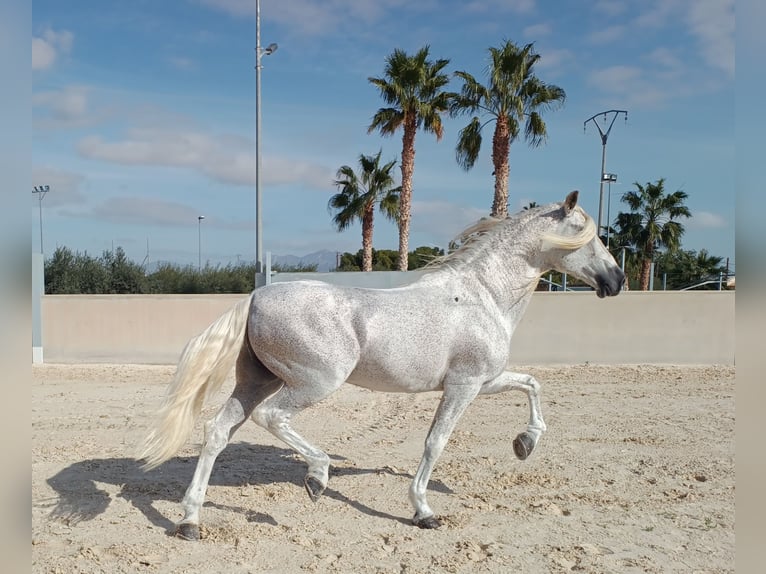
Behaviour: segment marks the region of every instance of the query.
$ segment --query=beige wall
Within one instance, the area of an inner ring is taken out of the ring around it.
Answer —
[[[611,299],[599,299],[591,292],[553,293],[539,292],[534,295],[528,310],[514,336],[511,361],[516,364],[572,364],[588,362],[595,364],[649,363],[668,364],[734,364],[735,350],[734,323],[735,292],[627,292]],[[71,295],[47,295],[42,299],[42,337],[45,362],[67,362],[175,363],[185,343],[246,295]]]
[[[49,363],[54,362],[79,363],[77,362],[175,363],[187,341],[200,332],[219,316],[247,295],[45,295],[42,301],[42,335],[44,360]]]

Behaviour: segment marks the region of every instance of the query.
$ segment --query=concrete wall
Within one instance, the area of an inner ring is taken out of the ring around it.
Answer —
[[[248,295],[45,295],[42,300],[44,357],[47,363],[109,363],[113,362],[166,364],[177,362],[181,351],[188,340],[203,330],[220,315]]]
[[[599,299],[591,292],[535,293],[527,312],[513,338],[511,362],[521,365],[594,363],[599,364],[653,363],[663,364],[735,364],[734,315],[735,292],[648,292],[626,292],[614,298]],[[246,295],[115,295],[49,295],[42,298],[43,343],[45,362],[71,362],[175,363],[186,342]]]

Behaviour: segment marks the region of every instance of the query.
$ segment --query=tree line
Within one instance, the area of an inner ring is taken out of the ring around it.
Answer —
[[[85,252],[74,252],[66,246],[60,246],[44,262],[45,294],[197,294],[220,293],[250,293],[255,287],[255,262],[198,267],[193,265],[181,265],[167,262],[161,263],[151,272],[147,272],[144,266],[129,259],[122,248],[118,246],[112,251],[104,251],[101,256],[93,256]],[[372,250],[372,266],[374,270],[391,271],[398,269],[398,250]],[[423,267],[445,252],[441,249],[432,247],[418,247],[409,254],[410,270]],[[336,271],[361,271],[363,267],[363,253],[360,249],[357,253],[342,253]],[[273,263],[272,272],[317,272],[317,264],[285,265]]]

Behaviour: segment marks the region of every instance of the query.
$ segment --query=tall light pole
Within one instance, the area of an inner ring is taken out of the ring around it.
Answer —
[[[44,253],[43,240],[43,233],[42,210],[42,201],[45,195],[50,189],[50,185],[43,185],[39,186],[33,186],[33,193],[38,194],[39,206],[39,216],[40,238],[40,253],[43,254]]]
[[[584,121],[584,133],[589,122],[593,122],[597,127],[602,143],[601,179],[599,196],[598,219],[598,232],[600,236],[602,228],[603,198],[604,192],[603,188],[604,184],[606,146],[608,138],[615,120],[622,113],[627,123],[627,110],[612,110],[604,111],[600,112]],[[611,120],[605,132],[595,119],[603,115],[603,119],[605,126],[609,116],[611,116]]]
[[[198,270],[201,271],[201,223],[204,218],[205,220],[205,215],[199,215],[198,218]]]
[[[263,262],[262,239],[262,215],[261,192],[261,151],[260,147],[261,133],[261,100],[260,79],[262,66],[261,61],[263,55],[270,55],[276,51],[279,46],[275,43],[271,43],[265,48],[261,48],[260,37],[260,0],[256,0],[256,91],[256,204],[256,254],[255,252],[256,273],[261,273],[264,271]]]

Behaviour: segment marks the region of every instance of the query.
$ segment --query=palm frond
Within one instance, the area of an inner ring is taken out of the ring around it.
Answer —
[[[460,167],[466,171],[472,169],[478,158],[482,141],[481,128],[482,126],[478,117],[474,116],[469,124],[459,132],[458,142],[456,148],[456,160]]]
[[[392,136],[404,122],[404,115],[401,110],[394,108],[381,108],[376,113],[367,131],[369,133],[378,130],[383,136]]]

